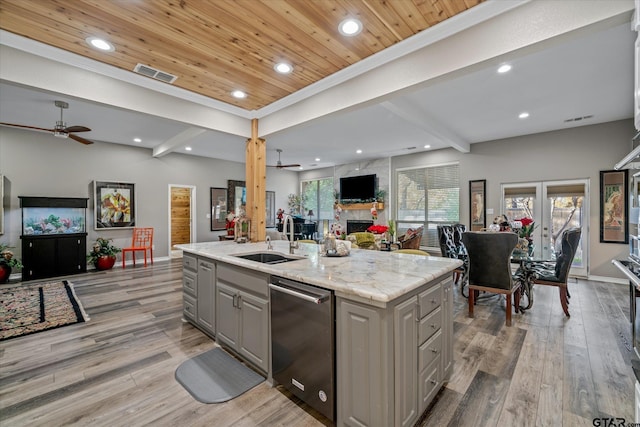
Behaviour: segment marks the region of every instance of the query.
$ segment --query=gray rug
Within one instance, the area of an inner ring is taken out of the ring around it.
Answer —
[[[264,381],[264,377],[247,367],[220,348],[214,348],[182,363],[175,372],[175,378],[195,399],[203,403],[221,403],[232,399],[242,394]]]

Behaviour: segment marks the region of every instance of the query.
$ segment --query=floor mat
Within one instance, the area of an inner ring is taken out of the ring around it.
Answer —
[[[264,381],[264,378],[218,347],[194,357],[182,363],[175,372],[175,378],[195,399],[203,403],[221,403],[232,399],[242,394]]]

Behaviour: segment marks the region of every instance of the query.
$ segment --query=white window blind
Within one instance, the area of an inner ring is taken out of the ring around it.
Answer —
[[[397,210],[396,215],[400,235],[405,229],[424,226],[422,245],[435,248],[439,247],[437,236],[437,225],[457,223],[460,217],[459,212],[460,201],[459,168],[458,164],[436,166],[397,171],[397,188]]]

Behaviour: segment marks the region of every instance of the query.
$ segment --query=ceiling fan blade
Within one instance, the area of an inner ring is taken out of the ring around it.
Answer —
[[[15,124],[0,122],[0,125],[4,126],[20,128],[23,128],[35,130],[50,132],[54,132],[54,130],[53,129],[49,129],[31,126]]]
[[[68,137],[74,140],[83,144],[88,145],[93,144],[93,141],[91,141],[73,134],[69,134]]]
[[[300,167],[300,164],[288,164],[284,165],[279,165],[280,168],[298,167]]]
[[[65,131],[70,133],[73,132],[84,132],[91,131],[91,129],[83,126],[71,126],[66,128],[65,127]]]

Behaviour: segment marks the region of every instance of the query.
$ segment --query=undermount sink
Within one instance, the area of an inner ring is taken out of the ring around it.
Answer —
[[[278,253],[270,252],[260,252],[258,253],[254,253],[233,255],[233,256],[252,261],[268,264],[276,264],[304,259],[304,257],[286,256],[282,254]]]

